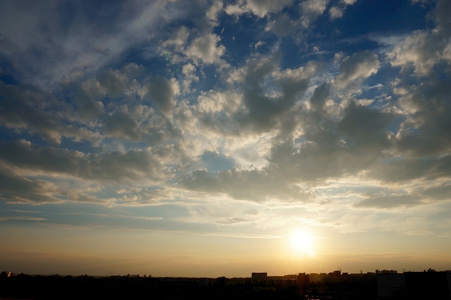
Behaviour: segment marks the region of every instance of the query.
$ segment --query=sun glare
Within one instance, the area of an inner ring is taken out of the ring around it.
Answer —
[[[292,233],[290,237],[290,243],[293,250],[296,254],[301,254],[305,255],[314,256],[315,255],[314,246],[314,241],[313,237],[310,232],[302,230],[297,230],[293,232]]]

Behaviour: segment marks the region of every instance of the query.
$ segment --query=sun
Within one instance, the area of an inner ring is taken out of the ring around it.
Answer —
[[[295,253],[300,254],[311,256],[315,256],[314,245],[314,239],[312,235],[309,231],[303,230],[296,230],[291,233],[290,240],[290,242],[292,249]]]

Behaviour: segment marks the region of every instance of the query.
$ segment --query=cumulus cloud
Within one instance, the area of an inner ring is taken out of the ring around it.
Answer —
[[[415,31],[407,37],[391,51],[387,55],[393,66],[399,66],[406,72],[409,67],[413,67],[415,73],[421,76],[426,76],[434,71],[434,66],[446,64],[446,73],[449,74],[451,65],[450,54],[451,45],[450,36],[451,22],[450,17],[446,12],[451,8],[449,1],[437,1],[433,16],[436,26],[435,30],[419,30]]]
[[[309,25],[321,15],[322,15],[326,8],[329,1],[327,0],[306,0],[308,1],[301,2],[300,5],[301,13],[302,11],[301,23],[305,29],[306,28],[310,26]]]
[[[116,111],[110,115],[105,121],[105,130],[106,134],[111,136],[129,138],[137,140],[139,136],[137,132],[138,124],[127,112]]]
[[[349,151],[373,153],[375,154],[389,148],[391,144],[388,133],[388,126],[393,118],[392,115],[375,110],[369,109],[363,106],[359,106],[352,103],[345,109],[343,117],[338,125],[338,129],[342,132],[343,142],[350,147]]]
[[[127,77],[123,74],[117,70],[106,70],[101,73],[98,79],[99,82],[105,90],[106,94],[112,97],[118,97],[124,93],[127,87],[128,83]]]
[[[222,62],[221,57],[225,51],[225,47],[221,45],[217,45],[220,40],[220,37],[214,34],[209,33],[203,36],[197,38],[193,40],[191,44],[187,47],[186,54],[188,57],[196,61],[199,60],[207,64],[220,63]]]
[[[230,4],[225,7],[226,12],[231,15],[240,15],[244,13],[248,13],[250,12],[257,16],[261,18],[265,17],[268,14],[277,12],[281,10],[286,6],[292,5],[293,0],[284,0],[275,2],[270,0],[265,0],[261,1],[255,0],[239,0],[234,4]]]
[[[243,102],[247,113],[243,116],[242,114],[236,115],[236,119],[245,128],[249,126],[251,130],[258,132],[270,130],[277,124],[280,116],[290,110],[306,91],[310,76],[314,71],[314,66],[302,67],[281,71],[275,68],[273,58],[262,57],[249,59],[246,66],[238,70],[229,78],[234,82],[242,81]]]
[[[274,32],[277,36],[281,37],[285,37],[290,35],[294,33],[301,33],[309,28],[325,11],[329,1],[327,0],[315,1],[311,0],[307,0],[299,3],[298,8],[298,17],[294,17],[287,13],[279,13],[269,19],[266,28],[266,30]]]
[[[343,17],[344,11],[346,10],[347,6],[355,4],[356,1],[357,3],[357,0],[340,0],[338,3],[330,7],[329,11],[330,19],[333,20]]]
[[[440,155],[449,151],[451,143],[447,133],[451,125],[446,116],[450,113],[450,103],[448,99],[450,91],[448,78],[451,73],[451,63],[447,50],[450,46],[449,31],[443,29],[449,25],[449,16],[444,16],[442,10],[450,4],[446,1],[438,1],[431,17],[435,22],[436,27],[432,30],[416,30],[399,42],[387,55],[392,65],[401,68],[401,75],[394,84],[394,92],[399,94],[398,104],[407,118],[401,124],[396,136],[395,142],[398,150],[414,157],[418,157],[430,155]],[[434,157],[431,163],[437,163],[444,160],[439,157]]]
[[[177,101],[176,97],[180,92],[180,88],[177,80],[173,79],[169,80],[161,77],[155,77],[150,79],[150,81],[147,85],[147,92],[146,96],[151,102],[155,104],[158,109],[164,114],[170,114],[175,107]]]
[[[25,85],[20,86],[5,84],[0,81],[0,107],[1,125],[14,130],[23,131],[38,135],[44,139],[55,144],[60,144],[63,136],[72,138],[76,140],[91,140],[100,138],[100,134],[88,127],[80,126],[73,126],[64,121],[66,118],[71,119],[71,109],[67,104],[59,100],[54,96],[36,87]],[[83,98],[90,103],[91,113],[94,113],[97,109],[104,108],[102,104],[97,105]],[[80,99],[79,107],[87,103]]]
[[[447,81],[439,80],[429,82],[419,86],[408,86],[409,92],[398,99],[401,107],[409,114],[405,121],[401,125],[400,129],[396,136],[396,142],[400,151],[410,152],[411,154],[418,155],[438,154],[448,151],[451,145],[451,141],[447,134],[451,128],[451,124],[447,116],[451,111],[450,103],[448,100],[449,96],[449,85]]]
[[[0,108],[1,124],[7,127],[20,130],[28,130],[40,135],[44,138],[57,144],[61,142],[61,133],[59,128],[61,116],[54,114],[50,111],[43,110],[44,107],[51,107],[51,102],[46,101],[47,95],[37,88],[29,87],[24,87],[21,89],[13,85],[7,85],[0,81],[0,93],[1,97]]]
[[[408,67],[412,66],[418,75],[425,76],[429,74],[434,66],[443,59],[447,62],[448,58],[444,52],[449,43],[448,39],[437,33],[433,33],[418,31],[406,38],[406,39],[403,43],[395,47],[395,48],[392,52],[388,53],[388,56],[391,60],[392,65],[402,67],[404,71]]]

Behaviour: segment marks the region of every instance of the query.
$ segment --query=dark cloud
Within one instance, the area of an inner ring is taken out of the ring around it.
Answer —
[[[177,82],[173,81],[160,77],[155,77],[150,80],[147,86],[147,92],[146,96],[151,102],[155,104],[158,109],[164,114],[170,114],[175,107],[177,101],[175,96],[178,94],[178,87]]]
[[[327,83],[323,83],[323,84],[317,87],[314,92],[310,100],[310,104],[311,104],[313,110],[317,110],[318,111],[322,110],[326,101],[330,94],[330,85]]]
[[[10,85],[0,82],[0,124],[9,128],[20,130],[25,130],[39,135],[45,139],[57,144],[61,143],[61,130],[60,126],[62,117],[59,113],[58,109],[59,103],[37,88],[26,86],[19,87],[14,85]]]
[[[368,154],[376,154],[384,150],[388,150],[391,144],[388,137],[388,126],[393,118],[391,114],[384,113],[378,110],[372,110],[364,106],[359,106],[352,102],[344,111],[343,117],[337,126],[342,136],[342,140],[347,146],[350,152],[360,153],[365,152]]]
[[[408,207],[423,204],[422,200],[419,196],[411,195],[385,195],[381,196],[375,196],[362,200],[358,202],[353,206],[363,208],[371,208],[390,209],[400,207]]]
[[[62,200],[54,196],[58,195],[58,190],[56,185],[48,181],[40,180],[32,180],[15,174],[3,165],[0,171],[0,199],[10,203],[31,203],[35,204],[56,203],[62,202]]]
[[[409,93],[400,98],[400,103],[406,110],[411,112],[403,123],[397,135],[396,144],[399,150],[404,153],[409,153],[415,156],[434,155],[449,151],[451,144],[451,138],[449,134],[451,130],[451,121],[449,117],[451,113],[451,103],[450,99],[451,89],[449,84],[449,80],[438,80],[429,81],[417,86],[409,86]]]
[[[120,71],[116,70],[106,70],[99,75],[98,80],[101,85],[105,88],[107,94],[112,97],[119,97],[124,93],[128,83],[127,77],[123,75]]]
[[[212,174],[205,170],[199,170],[180,178],[180,184],[184,187],[192,190],[217,194],[225,194],[237,200],[245,200],[259,202],[264,202],[273,199],[283,199],[283,201],[291,202],[299,201],[303,202],[309,200],[312,196],[310,193],[297,186],[291,184],[283,178],[269,174],[265,171],[254,170],[244,171],[234,169],[223,171],[216,174]]]
[[[138,127],[138,123],[131,116],[125,112],[116,111],[105,120],[105,133],[110,136],[128,138],[135,140],[139,138],[137,131]]]
[[[373,166],[369,171],[370,176],[379,180],[389,182],[406,182],[415,179],[419,179],[423,178],[427,180],[442,179],[448,179],[451,174],[451,157],[449,155],[441,157],[426,157],[422,158],[404,157],[387,158],[384,160],[380,160],[378,164]]]
[[[50,147],[42,147],[23,140],[18,141],[2,142],[2,146],[0,151],[1,159],[8,165],[35,172],[39,174],[62,175],[84,179],[119,182],[124,181],[158,180],[164,177],[167,172],[160,162],[152,153],[145,150],[132,150],[125,153],[115,152],[110,152],[99,154],[86,154],[72,150],[61,149]]]
[[[312,71],[307,67],[303,67],[281,71],[277,69],[277,57],[273,58],[267,58],[263,57],[250,59],[245,67],[239,70],[239,78],[238,87],[239,91],[243,93],[243,101],[245,112],[241,111],[232,116],[243,128],[247,127],[256,132],[263,132],[278,128],[279,122],[284,114],[294,107],[295,103],[302,97],[307,88]],[[275,95],[270,94],[275,92]]]
[[[422,195],[426,198],[433,200],[444,201],[451,200],[451,185],[447,184],[443,184],[441,185],[425,189],[426,190],[422,191]]]
[[[97,80],[87,80],[80,82],[75,82],[62,85],[65,91],[70,94],[72,101],[72,109],[74,114],[77,119],[85,123],[96,120],[101,117],[104,112],[105,107],[103,101],[102,101],[106,94],[105,90],[104,90]]]

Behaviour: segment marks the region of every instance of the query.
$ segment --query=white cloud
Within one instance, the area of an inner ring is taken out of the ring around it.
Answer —
[[[186,55],[195,61],[201,61],[206,64],[222,64],[221,56],[225,53],[225,47],[218,44],[220,40],[220,37],[211,33],[205,35],[197,38],[193,40],[186,50]]]
[[[308,0],[301,3],[300,4],[300,8],[302,13],[301,20],[301,24],[302,24],[304,28],[308,28],[310,24],[314,21],[320,16],[322,15],[326,8],[329,1],[327,0]]]
[[[451,65],[449,58],[446,53],[446,49],[450,48],[451,42],[446,37],[439,33],[435,32],[416,31],[408,37],[400,44],[396,46],[393,50],[387,54],[393,66],[400,66],[404,69],[413,66],[416,73],[421,76],[425,76],[429,74],[434,66],[439,63],[442,59]]]
[[[183,26],[182,26],[176,30],[172,33],[171,33],[169,37],[166,41],[162,42],[162,46],[165,48],[171,48],[173,51],[178,52],[183,52],[185,48],[187,41],[189,37],[190,33],[187,27]]]
[[[330,18],[332,19],[332,20],[340,18],[343,16],[343,9],[339,7],[335,6],[334,6],[329,9]]]
[[[223,9],[223,5],[222,1],[214,1],[212,5],[208,10],[206,14],[207,18],[214,24],[212,25],[218,25],[218,15]]]
[[[196,67],[190,63],[188,63],[182,67],[182,72],[185,76],[185,78],[183,82],[183,88],[184,92],[190,92],[190,87],[193,82],[197,82],[199,81],[199,77],[196,74]]]
[[[232,115],[238,111],[238,109],[242,108],[242,95],[231,92],[224,92],[210,91],[207,93],[202,93],[198,98],[198,108],[199,112],[204,113],[212,113],[223,112],[228,115]]]
[[[333,20],[343,17],[344,12],[348,6],[355,4],[358,1],[356,0],[341,0],[340,2],[335,5],[332,6],[329,10],[330,19]]]

